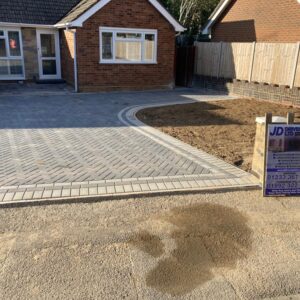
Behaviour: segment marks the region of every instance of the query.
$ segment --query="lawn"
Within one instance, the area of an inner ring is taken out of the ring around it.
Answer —
[[[271,112],[277,116],[286,116],[287,112],[294,112],[297,120],[300,118],[300,109],[264,101],[249,99],[237,99],[233,100],[225,100],[205,102],[200,102],[192,104],[177,105],[145,109],[139,112],[137,116],[141,121],[191,145],[205,151],[241,168],[246,171],[250,171],[251,169],[256,129],[256,125],[255,121],[257,116],[264,116],[266,112]]]

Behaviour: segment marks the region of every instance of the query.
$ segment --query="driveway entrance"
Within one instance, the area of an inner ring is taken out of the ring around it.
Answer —
[[[41,199],[49,199],[65,197],[93,196],[142,192],[148,192],[257,185],[252,176],[224,162],[146,126],[135,118],[135,112],[144,106],[172,103],[185,103],[192,101],[223,99],[228,96],[207,95],[202,91],[181,90],[171,92],[81,94],[29,95],[19,96],[15,95],[0,97],[0,150],[0,201],[4,202]]]

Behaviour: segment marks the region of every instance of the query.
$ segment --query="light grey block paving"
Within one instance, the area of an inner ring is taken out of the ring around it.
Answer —
[[[47,199],[47,198],[51,198],[52,194],[53,191],[51,190],[44,190],[42,198]]]
[[[43,194],[43,191],[35,191],[33,195],[33,199],[41,199]]]
[[[171,183],[174,185],[175,189],[180,189],[184,187],[182,185],[179,181],[175,181]]]
[[[107,186],[107,193],[110,194],[115,194],[116,192],[115,187],[113,186]]]
[[[98,192],[98,194],[102,195],[107,193],[106,187],[105,186],[101,186],[97,188]]]
[[[71,191],[71,197],[78,197],[80,195],[80,191],[79,188],[77,189],[72,188]]]
[[[3,201],[4,197],[5,197],[5,193],[0,193],[0,202]]]
[[[133,184],[132,187],[133,191],[136,192],[141,192],[142,190],[141,185],[139,184]]]
[[[53,190],[52,197],[55,198],[61,197],[62,193],[62,190],[60,189],[58,190]]]
[[[80,196],[88,196],[89,194],[89,189],[87,188],[80,188]]]
[[[133,191],[132,185],[126,184],[125,183],[124,188],[125,192],[128,193],[134,192]]]
[[[25,192],[16,192],[13,199],[14,201],[18,201],[23,199],[24,193]],[[0,200],[1,202],[1,198],[0,196]]]
[[[24,193],[23,199],[26,200],[31,200],[33,197],[34,192],[32,191],[28,191]]]
[[[155,183],[149,183],[150,190],[153,191],[158,190],[157,184]]]
[[[98,190],[97,187],[92,187],[90,188],[89,189],[89,195],[97,195],[98,194]]]
[[[236,186],[258,185],[256,180],[250,175],[202,151],[196,149],[141,123],[135,116],[136,112],[145,107],[188,103],[198,101],[206,101],[231,98],[225,95],[210,94],[202,90],[184,90],[161,92],[110,93],[97,94],[45,93],[41,96],[37,93],[0,96],[0,201],[4,202],[53,198],[84,197],[99,195],[197,189],[214,186],[219,187],[231,185]]]
[[[148,184],[147,183],[143,183],[139,186],[141,186],[142,191],[150,191],[150,188]]]
[[[62,197],[70,197],[71,193],[71,189],[63,189],[62,192]]]
[[[115,188],[116,193],[124,193],[125,191],[124,192],[124,187],[121,185],[116,185]]]
[[[12,201],[14,197],[15,193],[11,192],[7,193],[6,193],[4,197],[3,201]]]

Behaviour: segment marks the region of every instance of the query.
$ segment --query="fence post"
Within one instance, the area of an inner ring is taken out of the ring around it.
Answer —
[[[265,132],[264,149],[264,158],[263,175],[263,196],[265,196],[266,180],[266,169],[267,159],[268,141],[268,136],[269,124],[271,124],[273,120],[273,118],[272,113],[266,113],[265,116]]]
[[[256,46],[256,42],[253,42],[252,46],[252,50],[251,59],[249,70],[249,76],[248,81],[250,82],[252,81],[252,77],[254,64],[255,54]]]
[[[196,48],[195,53],[195,58],[194,69],[194,73],[197,74],[198,72],[198,48],[197,41],[195,41],[194,44],[195,50]]]
[[[220,42],[220,50],[219,57],[218,68],[218,72],[217,77],[219,80],[220,74],[221,64],[222,56],[223,46],[223,42]]]
[[[294,124],[295,117],[294,113],[289,112],[287,115],[287,123],[288,125],[293,124]]]
[[[291,67],[293,68],[292,71],[292,75],[290,87],[291,90],[294,86],[295,81],[296,77],[297,67],[300,54],[300,42],[298,42],[296,47],[296,54],[293,66]]]

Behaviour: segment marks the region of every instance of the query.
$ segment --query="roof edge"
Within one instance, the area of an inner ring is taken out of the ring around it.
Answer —
[[[5,22],[0,22],[0,26],[15,27],[25,27],[42,28],[55,28],[54,25],[40,24],[21,23]]]
[[[209,18],[208,22],[205,24],[204,28],[201,32],[203,33],[201,34],[211,34],[211,29],[212,27],[216,22],[224,11],[232,1],[233,0],[221,0],[221,1],[213,12]]]
[[[58,28],[71,27],[82,27],[84,22],[110,2],[112,0],[101,0],[92,6],[86,11],[74,20],[70,22],[66,23],[63,23],[57,22],[54,26]],[[174,28],[176,32],[182,32],[186,30],[167,10],[167,9],[162,6],[157,0],[148,0],[166,19]]]
[[[155,0],[148,0],[164,17],[168,20],[170,24],[172,24],[176,32],[182,32],[186,30],[187,29],[183,27],[168,11],[159,1]]]

